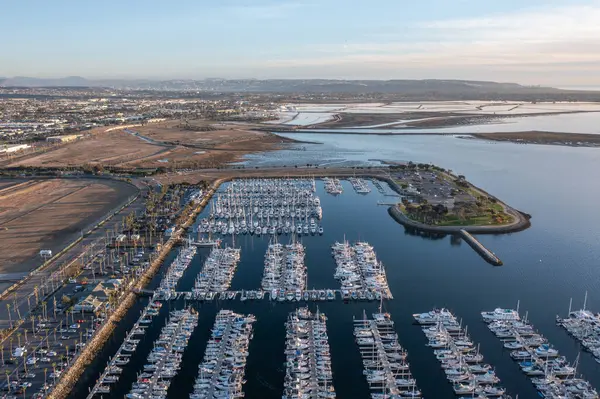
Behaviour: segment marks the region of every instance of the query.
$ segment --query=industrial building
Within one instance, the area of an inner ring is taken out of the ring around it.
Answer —
[[[47,137],[46,140],[47,142],[58,143],[65,143],[69,142],[74,141],[83,136],[81,135],[77,135],[73,134],[75,135],[69,135],[55,136]]]

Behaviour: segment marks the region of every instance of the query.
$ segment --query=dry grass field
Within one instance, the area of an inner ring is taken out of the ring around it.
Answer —
[[[99,219],[135,192],[134,188],[125,183],[113,181],[74,179],[55,179],[51,180],[3,181],[0,186],[0,210],[0,273],[28,272],[41,264],[39,253],[40,249],[51,249],[55,254],[79,236],[81,231]]]
[[[183,168],[213,167],[238,160],[246,153],[266,151],[278,148],[286,140],[265,132],[248,130],[250,126],[230,123],[213,125],[208,131],[198,131],[198,125],[191,125],[189,129],[182,127],[180,121],[173,121],[132,128],[138,135],[128,133],[123,130],[117,130],[109,132],[95,132],[85,139],[57,147],[46,152],[20,158],[6,166],[13,167],[31,166],[40,167],[54,167],[81,166],[87,164],[100,164],[104,166],[111,166],[137,168],[173,167]],[[204,122],[198,122],[201,126]]]

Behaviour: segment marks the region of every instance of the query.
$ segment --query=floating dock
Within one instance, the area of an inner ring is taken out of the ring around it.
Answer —
[[[475,237],[465,230],[461,228],[460,233],[461,237],[477,252],[489,263],[495,266],[500,266],[504,264],[494,253],[489,250],[478,241]]]

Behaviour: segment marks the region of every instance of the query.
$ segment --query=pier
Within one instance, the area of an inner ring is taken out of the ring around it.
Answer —
[[[129,361],[129,357],[137,348],[137,341],[133,338],[137,335],[145,335],[147,325],[151,320],[154,315],[158,314],[157,305],[151,302],[144,310],[138,320],[127,335],[122,344],[107,365],[107,366],[97,381],[96,385],[89,392],[87,399],[91,399],[96,395],[106,394],[110,392],[110,384],[115,383],[119,380],[119,377],[111,377],[114,373],[115,369],[121,366],[125,366]]]
[[[175,291],[166,296],[147,290],[140,290],[136,291],[139,295],[152,296],[152,301],[174,301],[183,299],[197,301],[228,301],[239,300],[243,301],[268,300],[275,302],[319,302],[332,301],[342,299],[346,302],[365,301],[379,301],[386,298],[384,294],[379,291],[363,290],[355,290],[343,291],[339,289],[324,289],[320,290],[310,290],[286,291],[284,296],[274,296],[271,291],[257,290],[231,290],[219,292],[210,291],[206,293],[195,290],[191,291]],[[295,292],[299,292],[298,297]]]
[[[521,320],[518,310],[497,308],[493,311],[481,312],[483,321],[488,324],[489,330],[501,340],[504,348],[510,350],[510,357],[519,364],[522,372],[529,377],[542,397],[553,398],[563,397],[568,398],[599,398],[598,393],[587,380],[577,377],[579,354],[574,364],[570,365],[564,356],[560,356],[558,350],[551,345],[546,338],[536,331],[534,327],[527,319],[527,315]]]
[[[284,385],[284,397],[325,398],[335,398],[335,392],[332,381],[331,360],[329,352],[328,336],[326,330],[326,317],[317,310],[316,314],[312,314],[307,308],[300,308],[289,315],[286,325],[286,375]]]
[[[191,398],[209,398],[218,397],[235,399],[244,397],[242,389],[249,343],[252,336],[252,323],[256,320],[253,315],[244,315],[225,310],[221,310],[217,315],[206,349],[203,361],[199,366],[199,375],[196,380]]]
[[[467,328],[463,329],[461,325],[453,314],[445,309],[435,309],[429,312],[413,315],[417,323],[421,325],[424,333],[429,341],[427,345],[433,349],[437,359],[445,373],[448,380],[453,386],[456,396],[499,397],[505,398],[506,389],[499,385],[500,379],[496,376],[493,366],[483,363],[483,357],[479,352],[479,346],[476,347],[467,334]]]
[[[477,252],[483,257],[486,261],[495,266],[500,266],[504,264],[494,253],[489,250],[478,241],[475,237],[465,230],[461,228],[460,233],[461,237]]]
[[[409,369],[409,365],[406,359],[408,353],[399,345],[393,322],[388,313],[375,313],[372,319],[368,319],[365,313],[362,319],[354,319],[354,331],[355,339],[362,357],[364,369],[363,373],[368,383],[373,395],[380,394],[387,398],[392,397],[420,397],[421,394]]]

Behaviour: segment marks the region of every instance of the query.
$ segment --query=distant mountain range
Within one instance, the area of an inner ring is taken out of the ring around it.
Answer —
[[[364,94],[373,93],[392,94],[410,97],[425,95],[436,98],[454,97],[461,98],[485,95],[491,93],[498,95],[522,95],[533,96],[547,94],[555,94],[582,93],[574,90],[563,90],[549,87],[525,86],[513,83],[502,83],[485,81],[447,80],[430,79],[426,80],[341,80],[319,79],[269,79],[265,80],[249,79],[214,79],[192,80],[136,80],[116,79],[92,80],[77,76],[71,76],[62,78],[38,78],[24,77],[0,78],[0,87],[82,87],[145,90],[178,91],[203,91],[223,93],[239,92],[266,93],[311,93],[326,94],[331,93]]]

